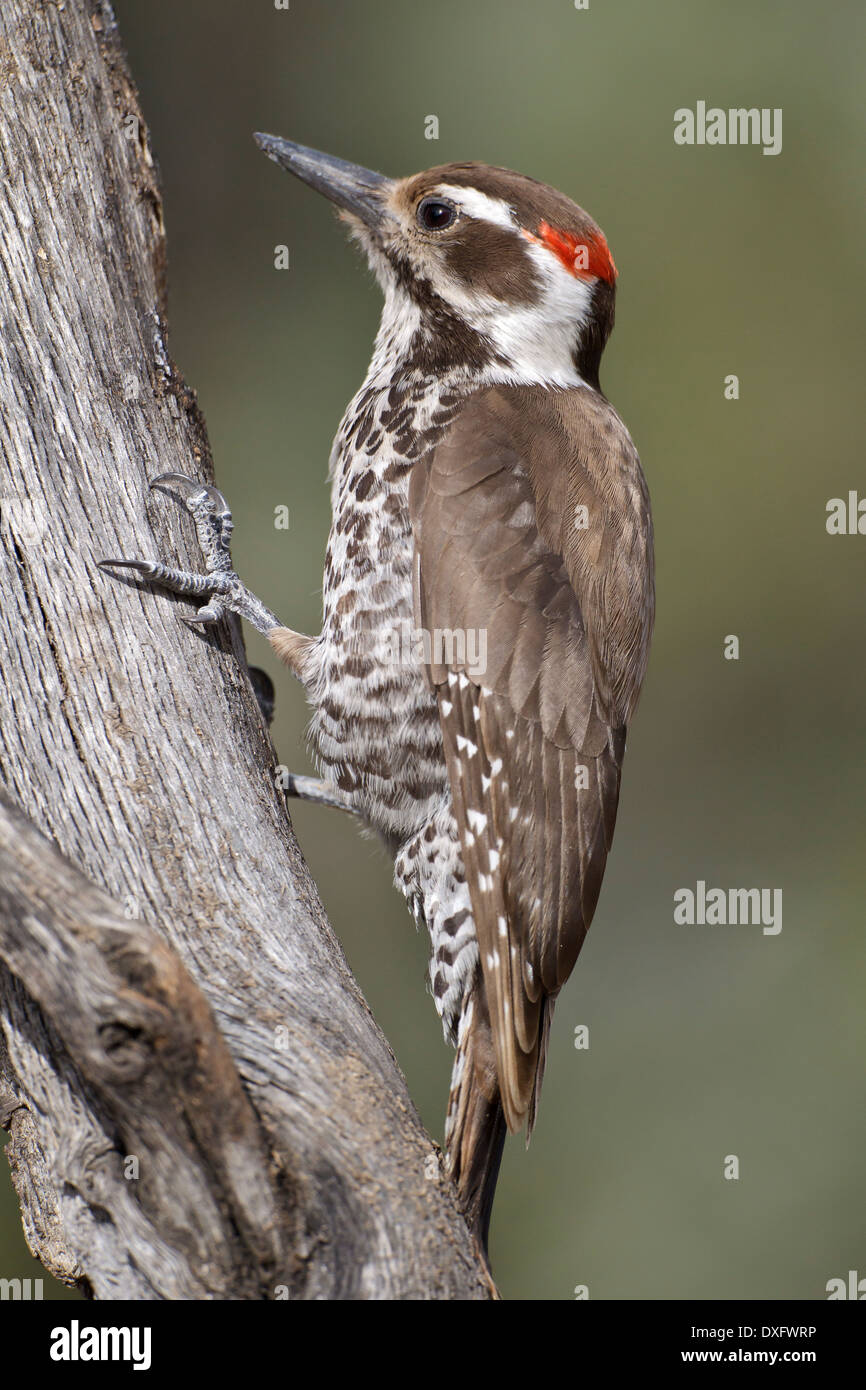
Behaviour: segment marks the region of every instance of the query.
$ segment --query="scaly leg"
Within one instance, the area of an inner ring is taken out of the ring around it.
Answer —
[[[231,511],[223,494],[216,488],[175,473],[166,473],[152,480],[149,487],[159,487],[185,506],[192,515],[205,564],[205,573],[186,572],[155,561],[108,559],[97,562],[102,570],[130,569],[168,591],[194,599],[204,598],[206,602],[186,621],[204,626],[216,623],[229,612],[244,618],[267,637],[276,651],[304,684],[306,671],[306,657],[315,639],[282,627],[274,614],[241,582],[231,563],[230,541],[234,526]],[[286,795],[354,812],[355,808],[339,788],[313,778],[288,774]],[[180,496],[166,485],[171,483],[185,490],[186,496]],[[266,720],[270,713],[262,706]]]
[[[316,804],[337,808],[353,814],[359,814],[358,808],[354,806],[342,790],[330,783],[311,777],[288,774],[285,789],[286,796]]]

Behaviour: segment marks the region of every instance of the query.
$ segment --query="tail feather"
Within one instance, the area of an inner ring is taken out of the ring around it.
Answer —
[[[445,1132],[446,1161],[467,1220],[483,1251],[487,1254],[490,1218],[505,1140],[508,1131],[497,1080],[495,1051],[480,973],[464,1006],[459,1025],[457,1050],[453,1067]],[[549,1034],[555,999],[549,996],[543,1000],[536,1072],[526,1120],[528,1146],[536,1119],[538,1100],[546,1063]]]
[[[539,1025],[539,1043],[535,1077],[527,1115],[526,1144],[528,1148],[536,1121],[539,1098],[546,1066],[551,1023],[556,1000],[556,996],[547,995],[543,1001]]]
[[[459,1025],[457,1051],[453,1068],[445,1135],[447,1164],[468,1223],[486,1256],[491,1212],[507,1128],[497,1082],[493,1040],[482,991],[476,984],[464,1008]]]

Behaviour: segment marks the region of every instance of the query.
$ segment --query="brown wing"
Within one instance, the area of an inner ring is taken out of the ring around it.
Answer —
[[[409,499],[416,545],[416,621],[429,640],[428,674],[437,695],[447,764],[476,927],[503,1107],[511,1131],[534,1117],[551,1003],[571,971],[593,915],[614,828],[626,726],[643,679],[653,614],[651,521],[643,475],[628,433],[604,398],[588,390],[550,392],[534,388],[495,388],[470,398],[436,449],[414,469]]]

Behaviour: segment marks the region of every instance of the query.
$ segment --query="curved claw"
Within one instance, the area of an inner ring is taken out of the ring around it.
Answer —
[[[152,488],[170,483],[188,488],[192,492],[203,492],[219,507],[227,514],[231,512],[226,499],[220,490],[213,486],[181,474],[172,472],[168,472],[151,479],[148,486]]]
[[[127,568],[138,570],[145,574],[153,568],[152,562],[134,560],[118,559],[104,559],[96,562],[99,568],[107,569],[108,567]]]
[[[149,480],[149,487],[153,488],[159,485],[169,483],[174,483],[194,489],[204,486],[195,479],[189,477],[189,476],[174,472],[167,472]]]
[[[196,614],[188,616],[183,620],[189,625],[207,625],[219,621],[224,614],[224,607],[220,604],[218,608],[209,603],[198,610]]]

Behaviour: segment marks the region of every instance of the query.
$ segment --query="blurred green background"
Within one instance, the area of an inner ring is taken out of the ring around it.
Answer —
[[[509,1143],[493,1217],[491,1255],[505,1297],[567,1299],[583,1284],[593,1299],[824,1298],[827,1280],[866,1267],[864,1208],[863,814],[866,536],[827,536],[826,501],[865,485],[862,420],[866,364],[861,263],[866,234],[862,76],[866,15],[861,4],[771,0],[625,0],[576,10],[571,0],[292,2],[289,11],[228,0],[117,0],[117,13],[162,171],[169,240],[171,350],[205,409],[219,480],[236,509],[235,563],[250,585],[294,628],[318,631],[322,558],[328,528],[327,457],[340,414],[365,372],[379,311],[379,291],[322,200],[271,165],[252,145],[253,129],[272,131],[397,175],[456,158],[514,166],[568,192],[603,225],[620,271],[617,327],[603,363],[602,384],[637,440],[651,489],[656,524],[658,616],[648,681],[629,741],[617,837],[593,930],[557,1010],[539,1125],[530,1150]],[[299,806],[294,822],[332,920],[431,1133],[440,1138],[451,1063],[424,980],[426,949],[394,889],[386,857],[336,813]],[[754,926],[675,926],[672,894],[700,879],[713,886],[782,888],[785,925],[774,938]],[[674,146],[673,111],[696,104],[783,108],[783,149]],[[282,762],[304,771],[305,701],[262,640],[248,633],[250,659],[272,670],[279,691],[275,738]],[[6,1175],[0,1177],[0,1274],[31,1273]],[[740,661],[723,660],[725,635],[740,636]],[[273,269],[273,248],[290,247],[291,270]],[[724,400],[724,377],[739,375],[740,400]],[[273,528],[277,505],[290,507],[290,531]],[[574,1049],[574,1028],[589,1025],[590,1049]],[[727,1154],[739,1156],[739,1181],[722,1176]],[[439,116],[439,141],[423,138],[429,114]]]

